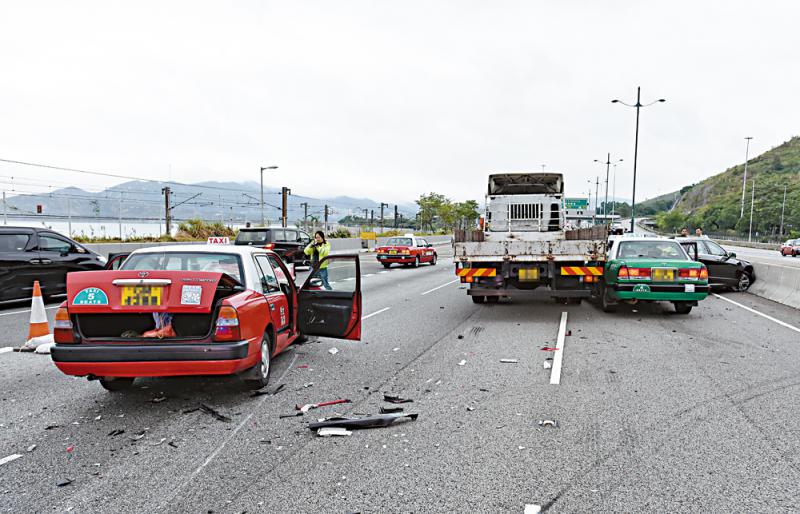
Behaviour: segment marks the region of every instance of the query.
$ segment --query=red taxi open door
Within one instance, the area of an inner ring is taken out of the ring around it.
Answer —
[[[326,337],[354,340],[360,340],[362,308],[360,264],[358,255],[336,255],[325,258],[314,268],[298,294],[298,327],[303,334]],[[327,284],[324,280],[324,269],[327,269]],[[326,268],[320,267],[328,263]]]

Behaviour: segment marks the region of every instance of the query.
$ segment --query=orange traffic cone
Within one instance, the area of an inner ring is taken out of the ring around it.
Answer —
[[[49,326],[42,296],[39,281],[34,281],[29,330],[28,338],[29,340],[35,337],[47,335],[50,333]]]

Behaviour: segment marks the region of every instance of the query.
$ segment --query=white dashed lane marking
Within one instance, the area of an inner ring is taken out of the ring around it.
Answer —
[[[560,322],[556,347],[553,358],[553,362],[550,380],[550,385],[559,385],[560,383],[561,370],[564,351],[564,345],[566,333],[566,328],[568,313],[566,312],[562,312]]]
[[[456,278],[458,279],[453,280],[441,285],[420,294],[423,295],[427,295],[427,294],[442,288],[459,281],[460,279]]]
[[[389,310],[391,308],[387,307],[367,315],[361,317],[362,321],[379,314]]]

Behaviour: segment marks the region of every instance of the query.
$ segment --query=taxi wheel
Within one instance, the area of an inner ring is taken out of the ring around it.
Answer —
[[[117,392],[127,390],[131,388],[134,382],[135,378],[125,377],[101,377],[99,380],[101,386],[105,389],[112,392]]]
[[[432,260],[431,259],[430,265],[436,265],[437,261],[437,256],[438,255],[434,254]]]
[[[389,269],[391,267],[391,263],[382,263],[383,267],[387,269]]]
[[[262,339],[260,349],[260,361],[250,371],[250,377],[244,381],[248,389],[260,389],[264,387],[268,384],[271,367],[271,338],[269,334],[265,333]]]
[[[681,314],[689,314],[693,307],[690,303],[686,302],[673,302],[676,313]]]
[[[416,256],[414,261],[412,264],[412,265],[414,268],[418,268],[420,264],[420,260],[419,256]]]
[[[605,312],[609,313],[617,311],[618,305],[614,303],[611,303],[607,287],[603,285],[600,291],[600,301],[601,309]]]

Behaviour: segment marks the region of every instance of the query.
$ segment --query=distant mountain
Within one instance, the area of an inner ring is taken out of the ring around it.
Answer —
[[[71,217],[75,219],[116,219],[120,217],[129,220],[156,221],[164,218],[165,200],[161,189],[167,184],[171,191],[172,217],[177,221],[198,217],[207,220],[223,220],[227,223],[259,222],[261,218],[261,196],[260,185],[255,182],[233,182],[209,181],[183,185],[158,183],[142,181],[129,181],[95,193],[72,187],[58,189],[46,194],[22,194],[8,197],[6,209],[9,216],[38,216],[49,219]],[[329,198],[315,198],[289,194],[287,203],[289,222],[301,221],[306,213],[320,221],[324,218],[324,208],[328,205],[329,221],[333,223],[348,215],[363,215],[363,208],[375,210],[375,218],[379,219],[380,203],[366,198],[352,198],[344,196]],[[273,187],[264,187],[264,216],[267,222],[275,223],[280,219],[281,205],[281,190]],[[398,206],[399,213],[413,218],[417,210],[415,204],[404,203]],[[384,210],[385,217],[392,218],[394,211],[394,203]],[[37,206],[42,206],[42,213],[37,215]]]
[[[748,172],[745,194],[744,213],[742,217],[742,197],[744,162],[695,184],[685,187],[679,191],[649,201],[661,211],[671,211],[671,225],[681,223],[694,227],[703,227],[708,232],[736,231],[741,233],[749,230],[751,200],[753,193],[753,182],[755,182],[755,200],[753,204],[753,232],[764,235],[777,233],[779,229],[785,189],[786,195],[784,218],[784,233],[800,231],[800,137],[795,137],[748,161]],[[673,207],[670,203],[670,195],[677,200]]]

